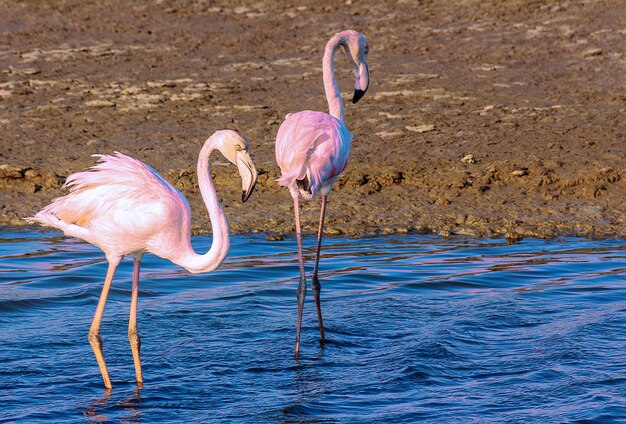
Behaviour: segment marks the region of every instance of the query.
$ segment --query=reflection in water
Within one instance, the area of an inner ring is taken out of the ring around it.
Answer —
[[[140,423],[140,417],[142,412],[140,408],[142,401],[140,393],[140,389],[133,390],[133,395],[124,401],[120,402],[118,406],[128,412],[126,416],[120,417],[120,421],[126,423]]]
[[[293,385],[294,389],[293,396],[288,403],[282,410],[284,415],[283,419],[287,420],[306,415],[311,416],[316,414],[312,411],[307,411],[306,405],[310,404],[317,401],[323,393],[325,389],[325,382],[318,368],[308,366],[304,361],[296,360],[292,370],[295,372]],[[321,358],[321,354],[314,358],[310,360],[317,363]]]
[[[116,421],[127,423],[140,423],[141,408],[140,408],[142,401],[140,389],[136,389],[126,398],[119,401],[112,399],[112,390],[105,390],[105,394],[90,404],[83,414],[87,418],[89,422],[96,423],[109,421],[111,418],[107,416],[107,411],[114,410],[121,410],[125,412],[121,415],[116,417]]]
[[[230,254],[220,271],[196,276],[152,255],[145,256],[139,298],[139,317],[145,389],[135,390],[133,362],[127,336],[132,260],[124,261],[119,267],[108,301],[101,332],[114,391],[103,394],[101,377],[86,337],[107,268],[101,252],[89,245],[46,232],[6,232],[0,234],[0,419],[10,422],[140,422],[415,422],[504,421],[519,422],[616,421],[626,415],[623,396],[626,340],[622,335],[626,324],[626,245],[623,241],[555,240],[526,240],[510,245],[506,241],[424,237],[327,239],[320,270],[328,342],[320,347],[314,301],[307,295],[300,358],[293,359],[298,266],[292,240],[269,242],[258,236],[234,237]],[[192,240],[198,250],[209,249],[209,236]],[[305,254],[313,257],[312,242]]]
[[[103,422],[108,420],[107,416],[99,413],[99,411],[106,408],[108,402],[111,397],[111,390],[105,389],[105,394],[90,404],[86,411],[83,412],[84,415],[89,418],[89,422]]]

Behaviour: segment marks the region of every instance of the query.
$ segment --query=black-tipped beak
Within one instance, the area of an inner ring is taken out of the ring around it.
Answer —
[[[257,182],[258,174],[254,165],[247,151],[241,151],[237,153],[237,158],[236,162],[242,181],[242,202],[246,202],[252,193]]]
[[[366,62],[359,65],[355,70],[355,75],[356,79],[355,86],[354,96],[351,103],[357,103],[365,94],[369,87],[369,70]]]
[[[366,90],[355,89],[354,94],[352,101],[353,104],[357,103],[365,94],[366,92]]]
[[[245,203],[249,198],[254,190],[256,183],[256,178],[254,182],[252,185],[249,189],[242,192],[242,203]]]

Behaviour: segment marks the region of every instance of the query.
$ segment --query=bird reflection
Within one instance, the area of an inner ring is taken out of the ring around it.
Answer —
[[[288,421],[297,417],[298,422],[315,422],[319,420],[314,417],[308,417],[312,414],[309,409],[309,405],[313,404],[328,391],[328,383],[324,377],[322,368],[320,367],[324,359],[325,344],[321,342],[320,347],[316,354],[306,359],[295,358],[293,366],[291,368],[295,373],[293,384],[295,400],[282,408],[282,419]]]
[[[82,414],[88,418],[88,422],[95,423],[108,421],[113,418],[105,413],[108,411],[122,409],[128,412],[123,416],[118,418],[119,422],[128,423],[139,423],[142,411],[140,407],[142,403],[142,398],[139,389],[135,389],[128,397],[116,403],[111,404],[111,390],[106,390],[104,395],[92,402],[84,413]]]

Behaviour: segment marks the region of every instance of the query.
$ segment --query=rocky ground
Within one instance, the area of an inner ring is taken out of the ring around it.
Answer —
[[[260,231],[278,235],[293,231],[293,207],[288,193],[274,182],[280,173],[273,159],[274,137],[285,114],[304,109],[327,110],[321,78],[321,60],[324,44],[333,33],[346,28],[356,28],[369,39],[370,90],[357,105],[347,104],[347,125],[355,136],[350,164],[332,192],[328,215],[328,233],[356,235],[419,232],[510,237],[576,235],[599,237],[626,237],[626,151],[624,118],[626,113],[626,3],[622,1],[498,1],[494,0],[420,1],[303,1],[294,6],[277,1],[240,2],[212,1],[88,2],[0,1],[0,224],[16,226],[61,193],[65,176],[94,164],[90,154],[121,151],[149,163],[190,198],[196,232],[209,227],[195,179],[195,164],[200,146],[213,131],[223,128],[237,129],[251,141],[251,153],[260,172],[257,190],[247,204],[241,204],[237,171],[215,155],[212,171],[233,232]],[[338,80],[348,99],[354,82],[345,57],[335,58]],[[307,233],[316,230],[319,202],[304,204],[303,221]]]

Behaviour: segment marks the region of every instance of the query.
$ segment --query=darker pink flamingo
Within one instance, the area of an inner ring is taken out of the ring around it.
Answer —
[[[300,280],[297,292],[298,306],[295,352],[297,357],[299,350],[303,308],[306,291],[299,210],[299,195],[310,201],[319,191],[322,199],[315,260],[311,287],[316,304],[321,341],[324,342],[324,331],[320,301],[321,286],[318,277],[318,270],[325,212],[328,195],[333,184],[346,166],[349,156],[352,136],[345,124],[344,107],[334,73],[334,55],[339,46],[343,47],[348,59],[353,66],[356,82],[353,103],[357,102],[365,93],[369,84],[369,76],[367,63],[368,43],[364,36],[353,30],[347,30],[334,35],[326,45],[323,60],[323,80],[330,114],[307,110],[288,115],[278,130],[275,149],[276,159],[282,173],[278,183],[288,188],[293,199],[300,271]]]

